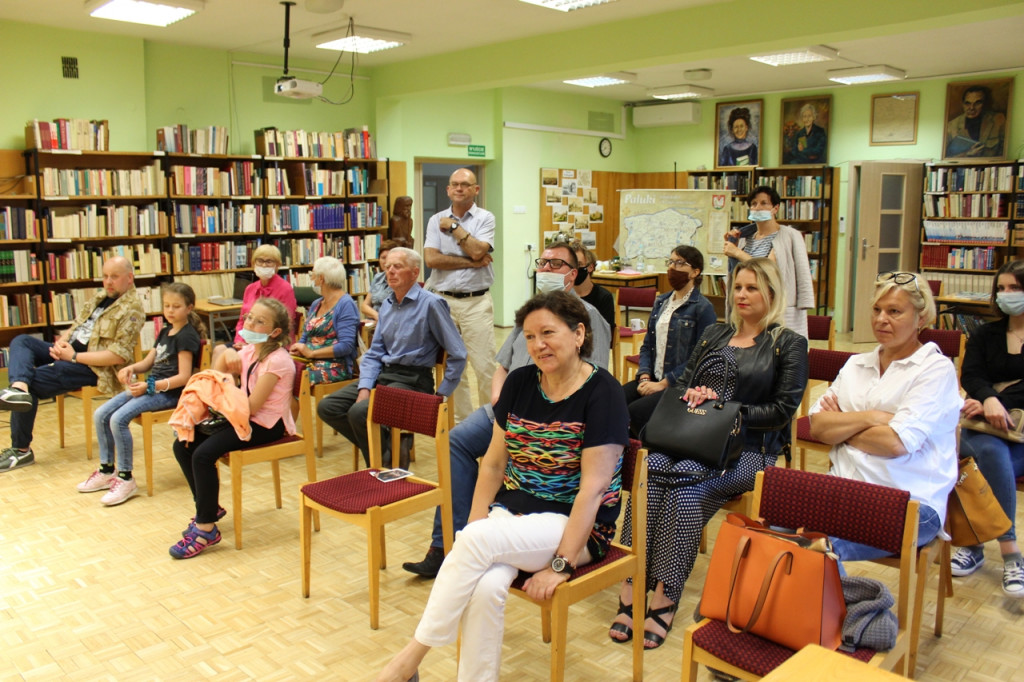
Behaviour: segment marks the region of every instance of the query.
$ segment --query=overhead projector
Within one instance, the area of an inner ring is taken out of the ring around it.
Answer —
[[[322,84],[317,82],[288,77],[281,77],[274,85],[274,93],[281,96],[297,99],[310,99],[322,96]]]

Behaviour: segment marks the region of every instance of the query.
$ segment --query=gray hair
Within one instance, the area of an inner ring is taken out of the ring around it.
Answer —
[[[396,255],[402,255],[406,265],[419,270],[421,269],[422,261],[421,257],[417,251],[404,247],[395,247],[389,251],[389,256]]]
[[[326,285],[346,292],[347,278],[347,272],[344,266],[339,259],[325,256],[317,259],[313,264],[312,274],[323,277]]]

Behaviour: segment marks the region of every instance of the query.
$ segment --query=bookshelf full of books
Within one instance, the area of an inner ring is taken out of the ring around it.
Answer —
[[[730,220],[734,227],[738,227],[748,224],[747,215],[747,196],[752,187],[754,172],[752,168],[747,170],[718,170],[714,171],[700,170],[687,172],[687,189],[723,189],[732,191],[730,207]]]
[[[7,366],[7,347],[11,339],[19,333],[42,333],[47,321],[43,293],[44,281],[39,256],[39,226],[35,202],[36,196],[35,179],[26,173],[24,158],[20,151],[4,150],[0,152],[0,225],[0,348],[0,367]]]

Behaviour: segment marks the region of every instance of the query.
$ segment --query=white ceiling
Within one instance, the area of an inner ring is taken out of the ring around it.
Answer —
[[[539,82],[532,85],[548,89],[589,94],[625,101],[643,101],[647,88],[681,84],[685,69],[711,68],[713,78],[695,84],[714,89],[714,97],[829,87],[826,70],[872,64],[887,64],[907,71],[908,79],[914,79],[978,73],[1024,67],[1024,52],[1020,38],[1024,33],[1024,14],[1008,19],[829,44],[841,54],[838,61],[781,68],[774,68],[748,60],[746,53],[682,64],[671,64],[635,69],[637,83],[589,90],[556,82]],[[309,12],[306,2],[326,0],[298,0],[291,12],[291,58],[333,60],[338,53],[313,48],[312,34],[346,26],[350,13],[358,24],[412,34],[409,46],[359,58],[359,64],[371,67],[520,38],[561,32],[699,5],[728,3],[732,0],[619,0],[606,5],[567,13],[557,12],[514,0],[344,0],[343,10],[326,13]],[[283,56],[284,8],[277,0],[206,0],[205,10],[166,29],[95,19],[85,13],[83,0],[5,0],[0,3],[0,18],[64,28],[138,37],[148,40],[278,56]]]

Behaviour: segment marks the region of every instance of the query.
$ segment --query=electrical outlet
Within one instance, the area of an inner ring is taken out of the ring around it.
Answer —
[[[536,245],[533,243],[528,243],[530,242],[526,243],[525,250],[528,252],[532,252],[536,250]]]

